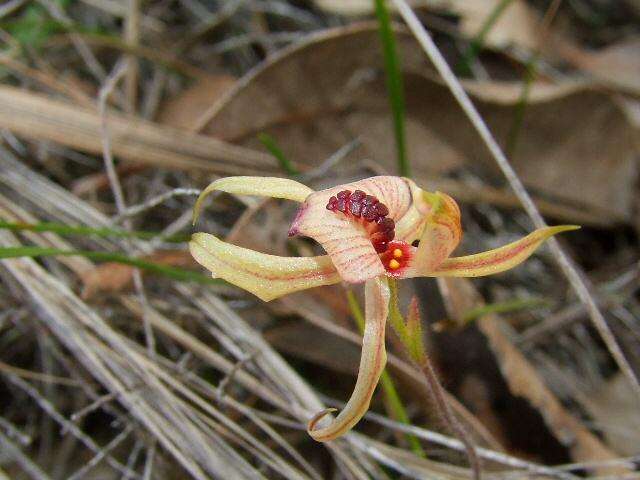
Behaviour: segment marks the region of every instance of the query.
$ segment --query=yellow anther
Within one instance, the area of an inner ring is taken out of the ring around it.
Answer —
[[[393,270],[397,269],[400,267],[400,263],[395,259],[392,259],[389,263],[389,267]],[[394,253],[395,255],[395,252]]]
[[[397,259],[400,258],[402,258],[403,254],[402,250],[398,248],[395,248],[393,252],[393,257]]]

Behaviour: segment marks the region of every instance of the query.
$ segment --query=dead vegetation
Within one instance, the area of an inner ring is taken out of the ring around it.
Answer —
[[[398,173],[380,38],[371,0],[286,1],[256,0],[148,2],[111,0],[9,0],[0,6],[0,253],[0,300],[0,478],[157,478],[397,478],[470,479],[463,446],[442,424],[429,399],[428,385],[390,334],[388,369],[411,423],[400,422],[380,388],[369,412],[353,433],[328,444],[315,443],[306,433],[306,421],[326,406],[338,406],[352,389],[361,342],[342,286],[316,288],[269,303],[203,276],[186,249],[195,194],[219,175],[286,175],[285,166],[266,150],[258,135],[269,134],[304,184],[321,188],[381,173]],[[394,1],[395,37],[404,80],[406,143],[413,180],[426,188],[447,192],[462,204],[465,236],[460,251],[467,253],[493,248],[520,236],[542,220],[584,226],[515,270],[480,280],[417,280],[411,285],[421,302],[425,339],[454,411],[475,442],[485,478],[636,478],[640,456],[640,306],[638,302],[638,169],[640,118],[640,12],[637,1]],[[287,202],[221,195],[211,202],[198,228],[242,246],[274,254],[313,253],[312,244],[285,236],[294,211]],[[456,75],[448,79],[406,22],[409,3]],[[465,93],[474,102],[479,118],[458,105]],[[485,145],[494,137],[507,158]],[[417,437],[426,457],[411,448]]]

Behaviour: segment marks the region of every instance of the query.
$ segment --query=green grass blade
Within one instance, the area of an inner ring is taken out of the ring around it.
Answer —
[[[490,313],[507,313],[531,309],[546,306],[550,306],[551,302],[546,299],[533,297],[535,298],[507,300],[507,301],[488,304],[468,310],[462,316],[463,323],[466,324]]]
[[[258,133],[258,139],[269,152],[273,156],[277,159],[282,169],[289,175],[298,175],[299,171],[295,167],[292,162],[288,159],[284,153],[279,147],[275,139],[271,136],[265,133]]]
[[[382,44],[386,76],[386,81],[390,104],[392,109],[394,132],[396,144],[397,158],[399,172],[402,176],[411,177],[411,171],[407,156],[406,145],[405,118],[405,105],[404,90],[399,57],[397,51],[395,36],[391,24],[390,16],[384,0],[375,0],[375,9],[378,20],[380,36]]]
[[[42,222],[34,224],[0,221],[0,229],[6,229],[14,231],[50,232],[65,235],[95,236],[103,238],[113,237],[120,238],[136,238],[146,240],[151,240],[160,237],[161,233],[157,232],[139,231],[128,231],[119,229],[105,228],[95,228],[83,226],[72,226],[56,223]],[[164,242],[173,243],[182,243],[190,241],[190,235],[173,235],[162,239]]]
[[[505,152],[508,158],[513,158],[516,152],[518,141],[524,122],[525,113],[528,105],[530,91],[537,74],[537,68],[538,56],[536,53],[525,66],[525,73],[523,81],[523,86],[517,104],[513,122],[508,132],[505,147]]]
[[[222,280],[212,278],[206,275],[180,268],[168,266],[117,253],[99,251],[65,250],[47,247],[29,246],[21,246],[19,247],[8,247],[0,248],[0,259],[20,258],[23,257],[35,258],[51,256],[82,256],[90,259],[99,261],[120,263],[136,267],[154,274],[161,275],[179,281],[188,281],[206,284],[225,284]]]
[[[462,75],[472,75],[471,66],[479,54],[483,47],[487,36],[507,7],[511,4],[512,0],[503,0],[495,6],[483,24],[479,32],[471,42],[463,57],[459,62],[456,68],[457,72]]]
[[[397,421],[407,425],[411,425],[408,415],[391,377],[386,368],[381,373],[380,381],[389,409]],[[357,299],[351,290],[347,290],[347,296],[348,302],[352,315],[355,320],[360,332],[363,333],[365,326],[365,319],[361,308]],[[425,458],[426,456],[418,438],[410,434],[405,435],[413,452],[419,456]]]

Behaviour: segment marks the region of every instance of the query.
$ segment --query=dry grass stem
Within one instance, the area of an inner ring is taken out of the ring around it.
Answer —
[[[210,137],[188,133],[146,121],[131,119],[120,114],[109,112],[109,123],[113,154],[120,158],[152,165],[178,169],[197,169],[205,171],[230,174],[231,173],[262,174],[277,170],[277,163],[269,154],[234,146]],[[0,127],[30,138],[48,140],[97,155],[102,153],[102,137],[100,133],[101,118],[95,111],[84,109],[40,95],[5,86],[0,86]]]

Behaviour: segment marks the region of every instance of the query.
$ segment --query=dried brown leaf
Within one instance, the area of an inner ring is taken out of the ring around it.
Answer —
[[[567,46],[563,49],[564,57],[576,66],[593,77],[598,81],[612,88],[640,96],[640,36],[633,36],[619,43],[610,46],[598,51],[589,51],[574,47]]]
[[[319,8],[323,10],[334,14],[348,16],[360,16],[369,15],[374,13],[374,2],[367,0],[314,0],[314,4]],[[436,0],[411,0],[407,2],[414,8],[425,7],[433,7],[439,4],[443,3]],[[394,8],[390,2],[389,7]]]
[[[540,19],[536,12],[523,0],[514,0],[504,9],[485,37],[483,43],[488,46],[499,48],[515,45],[528,49],[533,50],[538,46],[539,38],[538,25]],[[453,2],[453,10],[461,16],[461,23],[460,28],[464,35],[470,38],[474,38],[479,35],[488,20],[502,0],[458,0]]]
[[[539,17],[527,4],[524,0],[513,0],[503,11],[484,39],[484,44],[492,47],[501,48],[513,45],[532,49],[536,47],[538,39],[537,28]],[[460,19],[459,27],[462,34],[468,38],[474,38],[478,35],[489,18],[502,0],[414,0],[406,2],[414,8],[427,8],[432,11],[458,15]],[[349,16],[359,16],[370,15],[374,13],[374,2],[367,0],[315,0],[314,4],[321,9],[335,14]],[[394,10],[394,4],[390,1],[389,8]]]
[[[374,159],[388,171],[396,171],[393,132],[386,94],[378,33],[374,25],[368,23],[334,29],[315,35],[301,44],[286,49],[239,81],[201,123],[204,132],[225,140],[239,142],[246,146],[257,147],[256,133],[266,131],[275,137],[288,158],[315,165],[358,135],[363,143],[358,156]],[[571,82],[555,86],[534,82],[513,164],[526,184],[558,201],[584,209],[595,208],[607,218],[629,218],[636,169],[637,135],[616,103],[605,93],[590,90],[583,85]],[[412,37],[400,31],[397,38],[405,72],[408,156],[417,180],[425,180],[454,171],[465,165],[483,165],[489,171],[495,171],[495,165],[447,89],[433,78]],[[518,88],[513,83],[482,83],[466,85],[495,135],[500,139],[506,139],[513,126],[519,97]]]
[[[95,298],[96,295],[103,293],[115,293],[120,292],[131,287],[133,280],[133,275],[135,267],[118,263],[110,262],[106,262],[85,273],[82,278],[83,283],[82,298],[86,300]],[[142,257],[143,260],[167,266],[192,268],[196,266],[195,262],[188,251],[163,251]]]
[[[172,127],[183,129],[190,131],[195,131],[198,119],[205,113],[208,108],[233,86],[236,80],[234,76],[223,74],[200,77],[195,84],[168,100],[162,108],[158,118],[159,122]]]
[[[484,45],[496,48],[503,48],[513,45],[534,50],[538,44],[539,38],[537,27],[540,19],[536,12],[530,8],[524,0],[513,0],[502,12],[499,18],[493,25],[484,39]],[[414,0],[406,2],[414,8],[424,7],[432,11],[458,15],[460,19],[459,27],[461,34],[468,38],[473,38],[477,37],[492,14],[502,0]],[[315,4],[323,10],[340,15],[353,16],[359,16],[370,15],[374,13],[374,3],[368,0],[315,0]],[[389,2],[389,7],[395,10],[393,2]]]

